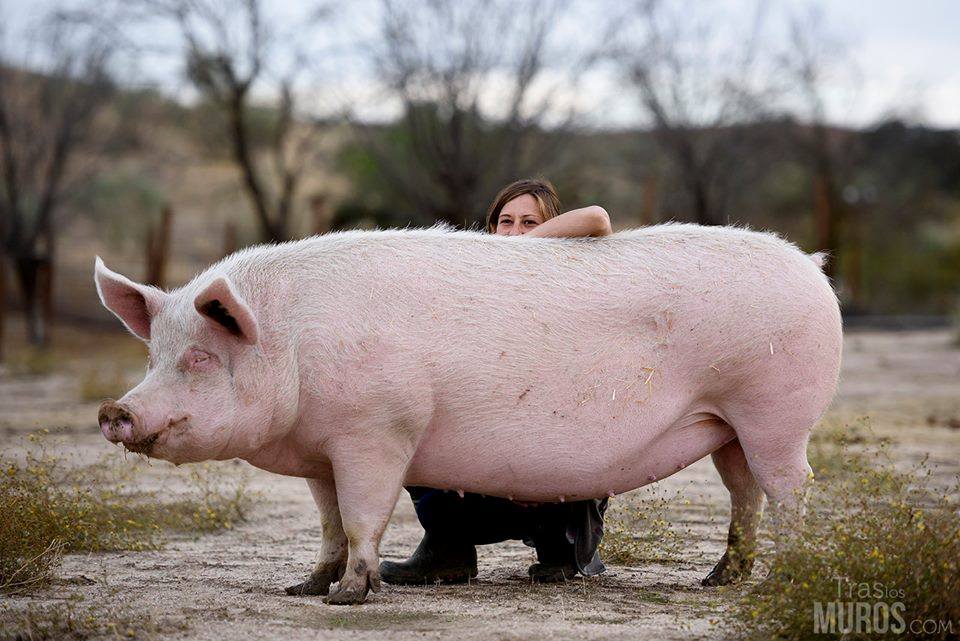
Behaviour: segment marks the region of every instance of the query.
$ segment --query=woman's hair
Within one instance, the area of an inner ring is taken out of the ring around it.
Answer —
[[[496,230],[498,218],[504,206],[513,199],[526,194],[531,195],[537,202],[539,210],[545,221],[561,214],[561,204],[555,188],[548,180],[540,178],[522,179],[508,185],[499,192],[488,210],[486,218],[486,231],[492,233]]]

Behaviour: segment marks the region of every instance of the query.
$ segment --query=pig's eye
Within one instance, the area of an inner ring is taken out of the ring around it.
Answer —
[[[205,371],[216,365],[217,361],[217,357],[213,354],[197,349],[190,349],[185,356],[185,363],[188,370],[199,371]]]

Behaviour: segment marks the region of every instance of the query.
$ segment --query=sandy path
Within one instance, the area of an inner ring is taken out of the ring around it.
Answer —
[[[246,524],[217,534],[172,536],[162,551],[76,555],[66,557],[56,586],[35,595],[6,600],[16,608],[32,603],[74,603],[75,609],[106,602],[151,615],[163,638],[200,639],[449,639],[678,639],[723,637],[723,629],[713,623],[736,593],[700,587],[699,582],[722,552],[728,511],[726,494],[708,458],[661,483],[667,493],[681,490],[690,503],[680,507],[675,519],[691,534],[691,543],[678,562],[647,563],[640,567],[611,566],[603,576],[546,587],[529,584],[525,569],[534,559],[533,551],[517,542],[479,548],[479,580],[469,586],[385,587],[362,607],[333,608],[316,597],[285,597],[281,588],[303,579],[319,547],[319,524],[304,481],[260,472],[242,464],[222,464],[233,472],[246,467],[261,497]],[[869,414],[875,432],[896,439],[895,455],[905,462],[917,461],[926,454],[948,474],[960,467],[960,430],[945,425],[960,416],[960,351],[951,346],[948,332],[856,333],[847,338],[842,385],[829,420],[845,421]],[[67,376],[32,377],[0,377],[0,438],[6,443],[39,427],[59,428],[63,448],[89,462],[111,449],[94,427],[95,405],[76,402],[75,383]],[[401,559],[414,549],[421,533],[408,498],[402,495],[381,547],[385,558]],[[183,473],[157,462],[139,472],[138,484],[176,493]]]

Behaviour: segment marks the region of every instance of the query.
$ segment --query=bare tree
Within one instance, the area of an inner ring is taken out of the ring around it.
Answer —
[[[689,200],[692,218],[700,224],[713,225],[727,223],[727,210],[746,133],[744,125],[762,118],[762,105],[770,99],[761,57],[761,45],[767,10],[767,0],[757,0],[746,34],[731,33],[706,13],[708,5],[702,3],[641,0],[626,16],[617,16],[612,30],[617,42],[610,50],[639,96],[641,108],[650,121],[657,144],[670,161]]]
[[[303,176],[314,158],[319,127],[297,112],[295,86],[297,74],[307,65],[292,39],[282,37],[259,0],[130,0],[117,7],[124,20],[135,28],[154,21],[174,26],[182,41],[187,77],[204,98],[217,107],[223,118],[233,160],[240,173],[245,193],[254,212],[261,238],[271,241],[287,240],[292,234],[291,224]],[[309,39],[311,27],[327,15],[319,8],[305,21],[297,25],[299,40]],[[254,125],[253,113],[269,100],[273,100],[271,118],[259,120],[259,129]],[[288,60],[284,69],[280,69],[279,58]],[[254,93],[258,87],[264,91],[258,98]],[[265,136],[267,144],[258,144]]]
[[[161,210],[159,220],[155,223],[148,223],[144,240],[144,253],[146,261],[145,277],[144,283],[162,288],[166,285],[166,270],[169,259],[170,240],[174,211],[170,203],[165,203]]]
[[[106,67],[112,48],[97,35],[61,20],[46,22],[33,41],[39,48],[34,59],[16,59],[10,50],[14,45],[0,40],[0,202],[0,234],[4,256],[11,261],[20,288],[30,342],[41,347],[47,343],[49,321],[52,313],[52,279],[58,229],[63,227],[63,202],[72,185],[90,176],[92,169],[86,161],[97,115],[111,95],[112,85]]]
[[[840,196],[840,177],[844,160],[849,154],[846,137],[829,126],[824,98],[825,84],[829,75],[836,67],[846,62],[841,43],[827,34],[821,13],[818,8],[811,6],[804,11],[792,14],[789,19],[789,47],[782,56],[783,66],[798,94],[801,125],[794,129],[794,141],[803,159],[809,165],[812,178],[814,240],[817,250],[829,252],[830,258],[825,267],[825,272],[832,277],[838,276],[845,207]]]
[[[549,131],[544,124],[558,85],[547,86],[544,72],[552,66],[565,65],[567,83],[590,62],[587,52],[565,59],[550,49],[551,36],[567,3],[555,1],[462,0],[458,2],[383,0],[376,44],[368,51],[374,74],[386,91],[385,101],[391,101],[402,109],[399,121],[385,129],[356,122],[362,145],[374,159],[379,177],[399,201],[391,206],[417,212],[458,226],[476,221],[494,192],[506,182],[532,172],[548,172],[557,165],[564,132],[572,123],[572,112],[555,113]]]

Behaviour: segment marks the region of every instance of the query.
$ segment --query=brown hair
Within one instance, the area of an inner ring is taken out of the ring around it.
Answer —
[[[496,229],[498,219],[502,209],[507,203],[520,196],[529,194],[537,201],[539,210],[545,221],[561,214],[561,204],[555,188],[548,180],[540,178],[519,180],[508,185],[499,192],[488,210],[486,218],[486,232],[493,233]]]

